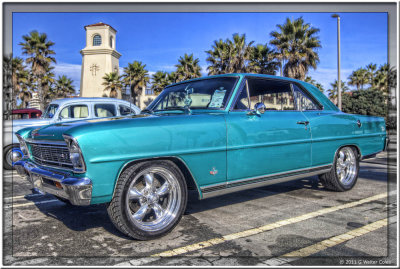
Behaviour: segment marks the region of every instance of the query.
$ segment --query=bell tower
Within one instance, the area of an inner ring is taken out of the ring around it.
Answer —
[[[104,91],[105,86],[101,84],[104,82],[103,77],[106,73],[117,72],[119,73],[119,59],[122,55],[116,51],[116,30],[109,25],[101,22],[89,25],[84,27],[86,31],[86,47],[80,51],[82,58],[81,78],[80,87],[80,97],[101,97],[105,96],[109,97],[110,91]],[[120,92],[118,92],[118,98],[122,97]]]

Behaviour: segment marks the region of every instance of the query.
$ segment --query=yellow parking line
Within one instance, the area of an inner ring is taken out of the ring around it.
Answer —
[[[6,208],[12,207],[13,208],[27,206],[42,204],[56,202],[60,200],[57,199],[52,199],[54,200],[50,200],[35,202],[30,202],[22,204],[15,204],[9,205],[5,205]]]
[[[303,258],[314,254],[326,249],[337,245],[347,241],[361,236],[378,229],[384,227],[388,225],[388,219],[386,218],[372,223],[353,230],[343,234],[335,236],[312,245],[298,250],[287,253],[281,256],[282,258],[293,257],[299,257]]]
[[[151,257],[168,257],[180,255],[212,246],[220,244],[227,241],[237,239],[254,235],[277,228],[287,225],[299,222],[343,209],[349,208],[376,200],[381,199],[387,197],[387,193],[380,194],[363,199],[357,201],[344,204],[323,209],[305,214],[295,217],[279,221],[256,228],[251,229],[243,231],[236,233],[226,235],[218,238],[214,238],[209,240],[174,249],[151,255]]]

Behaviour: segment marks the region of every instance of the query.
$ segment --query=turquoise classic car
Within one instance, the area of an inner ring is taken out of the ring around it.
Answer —
[[[385,122],[383,118],[348,114],[342,112],[314,86],[298,80],[267,75],[245,74],[227,74],[180,82],[169,86],[139,115],[58,123],[38,128],[26,128],[18,132],[21,148],[27,157],[15,164],[18,173],[24,176],[40,191],[52,194],[65,202],[75,205],[85,205],[106,203],[111,220],[120,231],[133,238],[144,240],[152,239],[166,234],[177,225],[186,207],[188,189],[194,189],[201,199],[289,180],[318,175],[323,185],[328,189],[336,191],[346,191],[352,189],[357,180],[360,160],[370,157],[386,148],[387,143]]]

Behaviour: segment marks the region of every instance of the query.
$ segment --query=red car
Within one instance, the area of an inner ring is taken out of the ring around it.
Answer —
[[[12,110],[12,119],[22,119],[37,118],[41,117],[42,113],[42,111],[38,109],[32,108],[27,108],[25,109],[18,109]]]

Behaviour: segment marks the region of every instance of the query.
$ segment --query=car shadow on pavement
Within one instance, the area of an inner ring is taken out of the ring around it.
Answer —
[[[60,201],[46,203],[35,203],[35,205],[41,212],[47,216],[57,220],[71,230],[81,232],[96,228],[103,228],[108,232],[118,237],[131,240],[133,240],[117,230],[109,218],[107,211],[106,204],[93,205],[87,206],[76,206],[68,205]],[[199,200],[196,191],[189,191],[188,203],[185,215],[191,214],[229,205],[240,203],[296,190],[304,189],[304,191],[311,189],[319,191],[327,191],[318,182],[318,177],[310,177],[289,182],[233,193],[203,200]],[[40,201],[52,200],[56,197],[49,195],[41,197]],[[24,197],[33,202],[38,202],[38,199],[34,197]]]
[[[216,197],[200,200],[198,198],[197,192],[193,191],[189,192],[188,205],[185,214],[191,214],[226,206],[234,204],[241,203],[253,200],[298,190],[307,192],[307,197],[314,197],[320,199],[324,196],[311,193],[307,190],[313,189],[312,190],[324,192],[331,192],[326,189],[320,184],[317,176],[304,178],[287,182],[275,184],[263,187],[241,191],[223,195]],[[301,192],[297,195],[303,196]]]
[[[86,231],[94,228],[98,228],[102,227],[108,232],[118,237],[126,239],[131,239],[115,228],[109,217],[107,213],[107,209],[106,204],[93,205],[85,206],[75,206],[64,203],[60,201],[54,201],[56,202],[40,204],[42,203],[34,204],[41,212],[47,216],[57,220],[70,229],[74,231]]]

